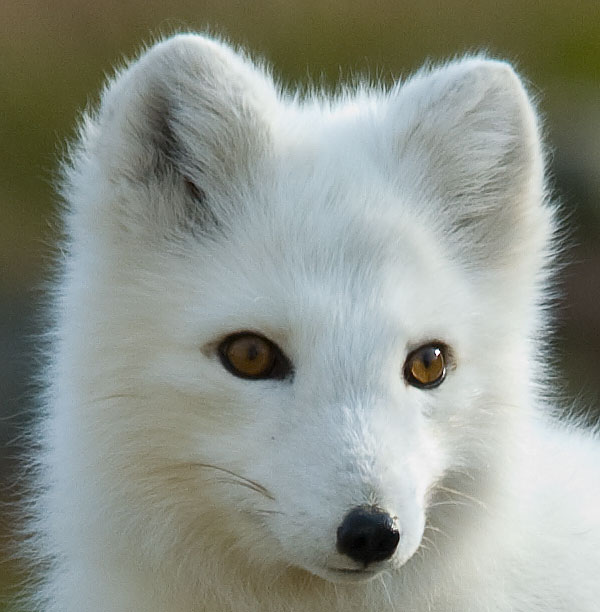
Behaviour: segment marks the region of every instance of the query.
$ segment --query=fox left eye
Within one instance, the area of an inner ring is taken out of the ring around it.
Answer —
[[[292,367],[290,362],[280,349],[272,342],[261,335],[249,332],[241,332],[228,337],[218,346],[218,353],[222,364],[231,373],[241,378],[250,379],[284,379],[292,373]]]
[[[406,381],[413,386],[423,389],[428,389],[436,387],[442,383],[446,374],[446,348],[443,344],[432,343],[420,347],[409,354],[404,365],[404,376]]]

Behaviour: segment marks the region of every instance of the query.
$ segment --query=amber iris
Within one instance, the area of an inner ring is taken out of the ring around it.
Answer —
[[[287,359],[276,345],[263,336],[249,332],[243,332],[229,337],[219,346],[219,354],[224,367],[236,376],[249,379],[284,378],[290,373],[291,367]]]
[[[446,361],[444,353],[444,347],[436,344],[429,344],[421,347],[410,353],[406,361],[404,371],[404,376],[408,383],[416,387],[423,388],[430,388],[438,386],[444,380],[446,372]]]

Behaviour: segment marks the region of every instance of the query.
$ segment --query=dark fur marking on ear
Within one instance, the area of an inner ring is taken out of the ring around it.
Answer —
[[[179,151],[177,140],[171,126],[169,103],[161,94],[155,94],[152,100],[148,105],[149,111],[149,120],[152,143],[156,152],[155,166],[151,169],[159,179],[165,173],[171,174],[174,170],[179,174],[177,166],[182,155]]]
[[[218,226],[218,222],[213,212],[209,207],[207,194],[199,185],[181,170],[189,163],[189,155],[183,148],[177,138],[172,126],[173,122],[172,113],[169,102],[162,93],[155,93],[151,101],[148,105],[150,130],[153,148],[155,152],[152,167],[148,169],[158,183],[175,181],[181,188],[181,200],[179,204],[175,203],[173,213],[179,228],[192,233],[203,232],[210,227]],[[201,175],[203,170],[199,165],[197,160],[193,160],[193,165]]]
[[[191,198],[199,204],[203,205],[206,201],[206,193],[200,188],[191,180],[188,178],[184,178],[184,183],[186,187],[187,191]]]
[[[184,201],[184,224],[185,228],[195,235],[200,231],[204,233],[210,228],[216,228],[220,226],[219,221],[210,206],[208,205],[206,193],[188,178],[184,177],[183,179],[186,192],[186,197]]]

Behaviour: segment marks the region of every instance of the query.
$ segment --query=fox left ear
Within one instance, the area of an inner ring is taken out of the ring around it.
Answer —
[[[126,228],[130,234],[148,233],[152,236],[183,228],[195,230],[204,226],[208,220],[216,220],[220,209],[226,206],[231,192],[240,189],[251,176],[256,163],[269,148],[272,118],[277,114],[279,94],[270,76],[261,67],[223,42],[196,34],[181,34],[156,44],[114,78],[105,89],[98,112],[85,120],[80,140],[65,171],[64,191],[83,227],[105,226],[121,232]]]
[[[452,227],[449,237],[468,258],[469,262],[495,268],[528,259],[543,252],[552,230],[551,210],[544,203],[544,164],[536,114],[519,77],[507,63],[479,58],[469,58],[432,71],[421,72],[397,89],[393,94],[394,156],[401,166],[402,186],[408,180],[411,197],[423,209],[430,212],[434,225],[439,218],[441,228]]]

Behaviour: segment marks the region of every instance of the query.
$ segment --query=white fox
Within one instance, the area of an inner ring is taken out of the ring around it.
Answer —
[[[66,231],[62,276],[54,301],[56,320],[49,366],[36,527],[41,557],[49,562],[36,604],[46,612],[593,612],[600,610],[600,444],[593,433],[551,420],[545,398],[552,350],[547,343],[547,297],[555,247],[556,214],[547,197],[538,119],[521,81],[507,63],[475,56],[423,71],[391,88],[360,86],[332,98],[317,92],[303,97],[282,92],[265,68],[222,42],[190,33],[159,42],[108,84],[97,113],[86,117],[65,171]]]

